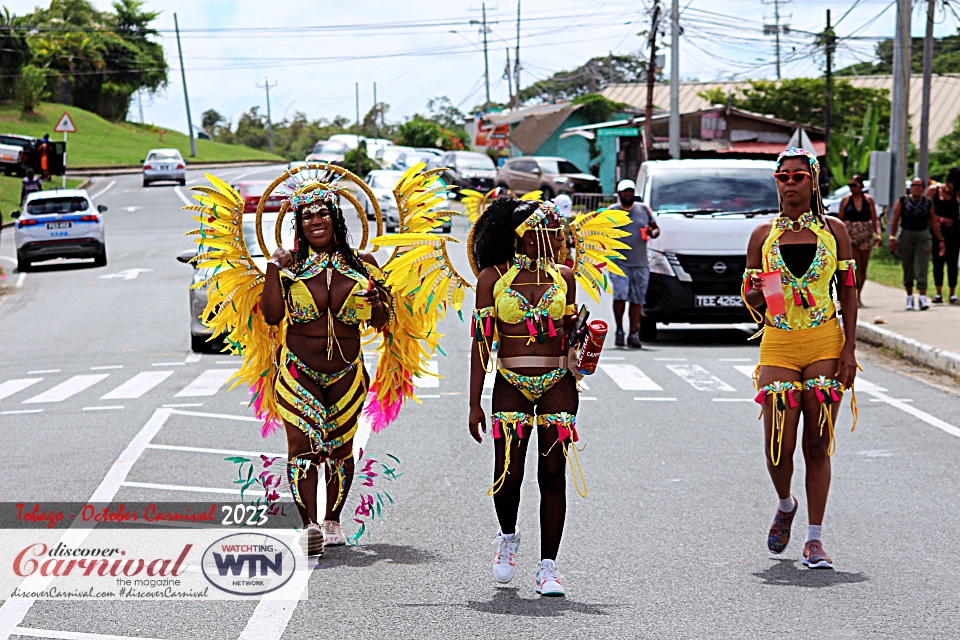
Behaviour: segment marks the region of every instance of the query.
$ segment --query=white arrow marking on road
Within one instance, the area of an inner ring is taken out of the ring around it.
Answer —
[[[94,200],[101,196],[113,187],[116,183],[116,180],[112,181],[106,186],[101,190],[91,196]]]
[[[633,365],[617,364],[601,364],[600,367],[622,390],[635,391],[663,391],[662,387],[653,381],[637,367]]]
[[[736,391],[733,387],[712,374],[702,367],[698,365],[668,365],[668,368],[697,390],[702,391],[710,389],[721,391]]]
[[[28,378],[26,379],[18,379],[10,380],[0,384],[0,399],[8,397],[25,389],[42,380],[44,378]]]
[[[216,394],[223,385],[236,371],[235,369],[210,369],[205,371],[194,380],[175,395],[175,397],[190,397],[211,396]]]
[[[116,388],[101,397],[100,400],[129,399],[139,398],[172,375],[173,371],[152,371],[139,373]]]
[[[131,212],[131,213],[138,210],[142,209],[142,207],[136,206],[130,206],[122,208],[124,211]]]
[[[127,280],[136,279],[140,273],[150,272],[153,269],[145,268],[132,268],[110,274],[99,276],[102,279],[110,279],[119,278]]]
[[[109,374],[95,374],[91,375],[80,375],[74,376],[50,389],[38,395],[28,399],[23,402],[24,404],[31,403],[45,403],[60,402],[74,395],[83,391],[101,381],[109,376]]]

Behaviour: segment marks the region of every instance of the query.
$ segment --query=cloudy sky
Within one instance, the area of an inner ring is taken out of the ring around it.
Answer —
[[[430,97],[447,96],[464,111],[484,101],[484,64],[479,26],[470,22],[481,18],[481,2],[403,2],[380,0],[337,2],[234,0],[147,0],[146,9],[163,12],[154,24],[160,32],[170,68],[169,86],[154,96],[143,96],[144,120],[181,131],[186,129],[182,84],[174,34],[174,11],[178,16],[194,124],[205,109],[214,108],[233,121],[250,106],[265,108],[263,81],[269,77],[274,121],[304,110],[310,118],[355,117],[354,86],[359,81],[361,115],[373,104],[373,83],[377,82],[377,98],[391,106],[387,119],[396,123],[424,108]],[[648,27],[650,0],[523,0],[521,34],[522,82],[524,86],[560,70],[574,68],[593,56],[646,51],[645,37],[637,34]],[[763,35],[763,23],[773,23],[774,0],[681,0],[683,35],[680,50],[682,79],[774,78],[774,38]],[[780,0],[781,21],[792,29],[782,40],[783,76],[806,76],[822,74],[822,55],[813,48],[811,33],[822,29],[828,7],[841,40],[836,67],[868,59],[878,38],[893,36],[895,3],[890,0]],[[515,47],[517,0],[488,0],[487,7],[491,99],[506,101],[508,84],[502,79],[506,47]],[[936,32],[942,36],[957,31],[957,16],[940,12]],[[38,0],[0,0],[16,15],[32,11]],[[925,16],[917,11],[913,21],[913,35],[923,35]],[[132,121],[141,118],[136,99],[129,114]],[[108,0],[92,0],[97,9],[110,9]]]

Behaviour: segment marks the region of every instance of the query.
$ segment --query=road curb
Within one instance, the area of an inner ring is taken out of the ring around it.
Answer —
[[[960,377],[960,355],[955,353],[932,346],[864,321],[857,321],[857,339],[872,345],[889,348],[905,359],[955,377]]]

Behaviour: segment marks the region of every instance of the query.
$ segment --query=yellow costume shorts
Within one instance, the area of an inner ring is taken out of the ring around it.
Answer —
[[[825,324],[810,329],[785,330],[768,325],[764,327],[761,341],[759,367],[778,367],[794,370],[799,372],[813,363],[825,360],[838,359],[845,343],[845,336],[836,317]]]

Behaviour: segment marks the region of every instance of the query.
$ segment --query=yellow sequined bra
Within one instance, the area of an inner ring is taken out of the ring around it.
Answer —
[[[553,282],[535,306],[527,298],[512,288],[511,285],[524,266],[523,259],[527,257],[517,255],[508,270],[494,285],[493,292],[494,306],[497,318],[509,324],[520,324],[525,321],[536,322],[547,319],[560,320],[565,315],[568,286],[559,269],[555,267],[544,269],[550,276]]]
[[[763,322],[764,316],[773,327],[790,330],[814,328],[825,324],[836,316],[836,308],[831,292],[830,283],[837,271],[848,271],[843,285],[855,286],[855,260],[837,260],[836,238],[825,227],[825,223],[807,211],[795,222],[783,216],[774,219],[769,235],[762,247],[763,269],[747,269],[744,274],[744,283],[742,291],[746,305],[757,322]],[[784,298],[785,313],[773,315],[767,307],[765,316],[746,302],[746,289],[749,276],[772,271],[780,271]],[[811,230],[817,238],[815,255],[807,271],[800,277],[795,276],[784,263],[780,248],[780,237],[788,230],[798,232],[805,228]]]
[[[294,323],[305,323],[320,319],[324,314],[317,309],[313,296],[305,282],[319,274],[329,267],[356,282],[340,309],[335,313],[335,317],[344,324],[359,325],[361,321],[356,317],[355,294],[369,287],[368,279],[349,266],[339,252],[331,254],[324,253],[320,254],[311,251],[310,257],[293,273],[281,271],[281,278],[290,282],[289,287],[285,286],[286,291],[285,296],[288,320]],[[382,276],[376,266],[367,264],[366,267],[374,279]]]

